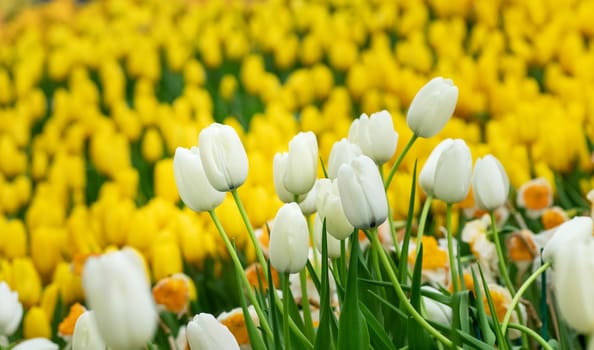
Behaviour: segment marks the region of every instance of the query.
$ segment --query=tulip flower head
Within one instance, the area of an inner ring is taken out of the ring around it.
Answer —
[[[106,346],[97,326],[94,313],[93,311],[86,311],[81,315],[79,316],[74,328],[74,332],[72,338],[72,350],[104,350]]]
[[[320,179],[318,185],[318,193],[317,206],[319,215],[322,220],[326,218],[326,228],[328,233],[336,239],[341,240],[345,239],[353,233],[354,228],[347,218],[344,212],[336,180]]]
[[[316,138],[314,132],[299,132],[289,143],[289,152],[274,156],[274,169],[275,187],[281,199],[286,202],[283,198],[287,196],[284,191],[288,192],[292,198],[296,195],[302,195],[307,193],[311,190],[315,183],[317,174],[318,152],[318,147]]]
[[[341,245],[340,240],[331,235],[327,233],[327,254],[330,259],[335,259],[341,257]],[[322,242],[323,226],[323,222],[319,214],[314,218],[314,239],[316,246],[321,255],[322,251]]]
[[[426,193],[448,203],[454,203],[462,201],[467,195],[469,190],[472,173],[472,161],[470,150],[464,141],[460,139],[446,139],[436,146],[430,155],[420,173],[419,178],[421,186]]]
[[[225,192],[220,192],[213,187],[208,180],[205,173],[200,156],[200,151],[196,146],[189,149],[178,147],[175,152],[173,164],[175,181],[181,198],[186,206],[197,212],[212,210],[222,203],[225,196]]]
[[[334,143],[329,156],[327,170],[328,176],[330,179],[334,179],[337,177],[338,171],[341,165],[349,162],[356,157],[362,154],[361,148],[357,144],[353,143],[347,139],[344,138],[339,141]]]
[[[6,282],[2,281],[0,284],[0,336],[10,336],[16,331],[22,319],[23,313],[23,307],[18,298],[18,293],[10,289]]]
[[[542,252],[542,259],[546,262],[551,262],[555,265],[558,259],[557,256],[557,251],[566,246],[577,246],[585,243],[592,239],[593,225],[593,221],[591,217],[582,216],[578,216],[562,224],[556,229],[554,234],[550,240],[546,244]]]
[[[357,144],[361,149],[362,153],[374,160],[378,164],[382,164],[392,158],[396,150],[398,138],[398,134],[394,129],[391,115],[388,111],[384,110],[373,114],[369,117],[364,113],[357,119],[353,121],[349,130],[348,138],[350,142]]]
[[[245,149],[236,131],[230,126],[217,123],[214,123],[201,131],[199,135],[200,158],[201,158],[205,173],[212,186],[219,191],[226,192],[237,188],[245,182],[248,171],[248,161]]]
[[[451,117],[455,109],[458,97],[458,89],[452,80],[440,77],[436,77],[430,81],[419,90],[413,99],[407,113],[407,123],[409,127],[414,133],[420,137],[428,138],[433,136],[440,132]]]
[[[279,272],[295,273],[303,269],[308,259],[309,239],[308,227],[305,219],[298,204],[293,202],[283,205],[278,211],[271,228],[269,250],[270,261],[273,267]]]
[[[364,155],[357,157],[347,164],[343,164],[338,171],[337,181],[340,196],[345,215],[351,224],[356,228],[366,228],[377,227],[386,220],[388,214],[387,201],[382,179],[377,166],[372,159]]]
[[[117,349],[138,349],[143,347],[152,339],[156,329],[158,317],[156,307],[153,300],[142,260],[140,256],[129,247],[122,250],[107,253],[99,257],[91,257],[87,260],[83,274],[83,285],[88,305],[94,312],[100,334],[110,348]]]
[[[192,318],[194,319],[188,323],[186,330],[186,336],[191,350],[212,350],[227,349],[229,350],[240,349],[238,344],[235,338],[228,328],[215,319],[211,314],[201,313]]]
[[[494,210],[502,206],[507,200],[510,185],[508,176],[498,159],[491,155],[477,159],[472,177],[472,183],[474,199],[477,206],[483,210]]]
[[[59,346],[56,344],[45,338],[38,337],[36,338],[32,338],[21,342],[11,349],[13,350],[58,350]]]

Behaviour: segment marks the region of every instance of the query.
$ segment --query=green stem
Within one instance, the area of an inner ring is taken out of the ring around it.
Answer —
[[[429,324],[413,306],[407,298],[393,270],[388,257],[385,252],[381,243],[376,235],[371,235],[373,247],[379,251],[379,256],[390,279],[396,293],[400,301],[411,317],[417,322],[439,341],[443,343],[447,347],[453,347],[454,345],[451,340],[450,340]]]
[[[515,291],[507,270],[505,263],[505,259],[503,253],[502,245],[497,230],[496,225],[496,221],[494,211],[491,211],[490,214],[491,220],[491,224],[492,232],[498,258],[498,263],[501,275],[508,290],[510,291],[511,295],[515,295]]]
[[[403,150],[399,155],[397,159],[393,165],[387,178],[384,184],[384,189],[388,189],[394,176],[397,169],[404,158],[404,157],[417,139],[418,135],[414,134],[413,135]]]
[[[521,331],[523,333],[521,334],[526,334],[530,336],[537,342],[541,345],[543,350],[553,350],[553,347],[536,332],[528,327],[524,326],[525,325],[514,323],[512,323],[507,327],[516,329]]]
[[[243,267],[235,250],[223,228],[214,210],[210,210],[209,213],[213,222],[215,225],[220,235],[223,240],[227,250],[230,255],[235,267],[238,271],[245,288],[248,294],[248,296],[256,311],[262,327],[271,338],[273,334],[265,316],[256,298],[252,288],[243,269]]]
[[[422,239],[422,237],[424,234],[425,227],[428,214],[433,198],[431,195],[428,195],[425,201],[422,211],[421,215],[417,232],[417,235],[416,246],[419,247],[421,243]]]
[[[252,243],[254,247],[258,261],[259,262],[264,273],[265,279],[268,280],[268,273],[267,264],[257,239],[250,221],[248,217],[245,209],[240,199],[238,194],[237,189],[232,189],[231,193],[238,208],[243,221],[248,231],[249,236]]]
[[[302,296],[301,300],[304,321],[305,325],[305,329],[304,331],[306,336],[313,342],[315,335],[311,313],[307,288],[307,280],[306,269],[302,269],[299,273],[300,277],[300,284]]]
[[[457,293],[459,290],[459,282],[457,269],[457,265],[455,261],[454,251],[453,246],[453,236],[451,220],[452,212],[452,203],[447,203],[446,217],[447,239],[449,260],[452,283],[454,293]]]
[[[289,278],[290,274],[285,272],[282,281],[283,303],[283,324],[284,336],[285,350],[290,350],[291,346],[290,336],[289,315]]]
[[[395,226],[392,213],[389,198],[386,190],[386,197],[388,212],[388,220],[389,224],[390,234],[396,253],[396,255],[399,255],[399,247],[397,239],[395,230]],[[382,181],[385,179],[383,166],[379,165],[378,166]]]
[[[536,279],[539,275],[546,271],[551,265],[551,263],[547,262],[538,269],[532,274],[528,278],[522,285],[518,290],[514,296],[501,324],[502,333],[505,334],[505,333],[510,321],[512,313],[518,304],[521,298],[524,293],[528,288]]]

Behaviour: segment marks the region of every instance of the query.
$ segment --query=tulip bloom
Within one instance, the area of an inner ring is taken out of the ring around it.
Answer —
[[[199,141],[200,155],[206,176],[213,187],[219,191],[226,192],[237,188],[245,182],[248,171],[248,161],[245,149],[236,131],[230,126],[217,123],[213,123],[208,127],[202,130],[199,135]]]
[[[205,313],[201,313],[192,318],[194,319],[187,324],[186,335],[191,350],[213,350],[226,349],[231,350],[240,349],[236,339],[227,327],[223,325],[210,314]]]
[[[343,138],[341,141],[335,142],[330,152],[327,168],[327,174],[330,179],[336,179],[338,172],[338,170],[342,164],[349,163],[353,159],[358,156],[362,154],[361,148],[357,144],[353,143],[347,139]]]
[[[185,205],[197,212],[206,211],[211,211],[221,204],[225,197],[225,193],[216,190],[209,182],[204,171],[200,155],[199,149],[195,147],[189,149],[178,147],[176,150],[173,161],[175,182],[181,198]]]
[[[104,350],[106,347],[105,343],[98,329],[93,311],[86,311],[77,319],[72,337],[72,350],[81,350],[85,349],[92,350]]]
[[[288,153],[284,152],[282,153],[276,153],[273,159],[273,176],[275,192],[276,192],[279,199],[285,203],[290,203],[294,201],[295,195],[288,190],[285,185],[284,181],[285,175],[287,171]],[[298,199],[300,202],[303,198],[303,196],[299,196]]]
[[[430,81],[419,90],[410,105],[407,115],[407,123],[410,129],[418,136],[426,138],[431,137],[440,132],[451,117],[455,109],[458,97],[458,89],[450,79],[445,79],[441,77],[436,77]]]
[[[301,132],[293,137],[289,144],[289,150],[286,156],[285,170],[282,178],[283,184],[287,191],[295,195],[305,194],[310,191],[314,184],[317,176],[318,152],[318,146],[315,134],[312,132]]]
[[[572,246],[581,245],[592,239],[593,225],[593,221],[591,217],[579,216],[580,217],[575,217],[559,226],[550,240],[546,244],[542,252],[542,257],[545,262],[553,262],[555,265],[559,259],[556,252],[565,246]]]
[[[309,240],[308,226],[305,219],[298,204],[293,202],[283,205],[278,211],[271,228],[269,247],[269,251],[270,261],[273,267],[279,272],[297,273],[305,266],[308,258]]]
[[[430,155],[419,175],[420,185],[427,194],[435,197],[449,203],[454,203],[462,201],[467,195],[469,190],[472,173],[472,159],[469,148],[463,140],[459,139],[446,139],[436,146]]]
[[[503,205],[507,199],[509,191],[509,179],[503,167],[497,158],[491,155],[486,156],[476,160],[472,181],[473,193],[475,202],[478,207],[483,210],[494,210]]]
[[[34,338],[23,341],[16,345],[12,350],[58,350],[59,346],[56,344],[45,338],[41,338],[37,337],[39,338]]]
[[[0,284],[0,336],[10,336],[16,331],[21,321],[23,314],[23,307],[18,298],[18,293],[10,289],[6,282],[2,281]]]
[[[327,233],[327,254],[329,258],[334,259],[341,257],[341,245],[340,241],[331,235]],[[319,214],[314,218],[314,238],[317,250],[322,254],[322,242],[323,226],[323,222]]]
[[[378,226],[386,220],[388,213],[387,200],[379,170],[373,160],[365,155],[361,155],[352,160],[350,163],[342,165],[339,170],[337,179],[339,192],[342,204],[346,217],[353,226],[357,228],[369,228]]]
[[[327,179],[320,179],[318,185],[318,194],[317,207],[319,215],[322,220],[326,218],[326,226],[327,232],[335,238],[339,240],[345,239],[353,233],[354,228],[345,215],[339,193],[337,182]]]
[[[98,257],[90,257],[86,262],[82,277],[85,293],[89,307],[94,311],[97,325],[102,337],[110,348],[116,349],[137,349],[142,348],[152,339],[156,329],[158,317],[156,307],[153,300],[141,256],[128,247],[119,251],[111,252]]]
[[[369,117],[364,113],[357,119],[353,121],[349,130],[348,138],[350,142],[354,143],[360,146],[362,153],[374,160],[378,164],[382,164],[392,158],[396,150],[398,138],[398,134],[394,129],[391,114],[385,110],[380,112],[374,113]]]

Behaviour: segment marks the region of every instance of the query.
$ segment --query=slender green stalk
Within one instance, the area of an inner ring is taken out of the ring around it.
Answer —
[[[403,159],[419,136],[415,134],[413,134],[413,135],[403,150],[399,155],[392,167],[387,178],[384,183],[384,189],[388,189],[395,174],[395,173]]]
[[[552,265],[548,262],[544,264],[532,274],[528,278],[522,285],[518,290],[514,296],[501,324],[502,333],[506,334],[505,333],[510,321],[512,313],[518,304],[521,298],[524,293],[528,288],[536,279],[539,275],[543,273]]]
[[[313,341],[315,337],[313,326],[313,322],[312,320],[308,294],[307,287],[307,280],[306,269],[302,269],[299,273],[300,277],[300,284],[302,296],[301,302],[305,327],[304,333],[308,338],[309,340]]]
[[[447,202],[446,219],[447,237],[448,249],[449,261],[452,283],[454,293],[457,293],[459,290],[459,282],[457,269],[457,265],[455,259],[453,245],[453,236],[451,220],[452,212],[452,204]]]
[[[400,301],[411,317],[430,333],[433,336],[447,347],[454,348],[454,343],[429,324],[415,309],[407,298],[400,284],[390,263],[389,259],[380,242],[377,235],[371,235],[373,247],[379,251],[379,256],[390,279],[396,293]]]
[[[496,246],[496,250],[498,258],[498,263],[501,275],[508,290],[510,291],[511,295],[515,295],[515,290],[512,283],[507,270],[505,263],[502,246],[499,235],[497,231],[496,225],[496,221],[494,211],[490,212],[491,221],[491,225],[494,242]]]
[[[283,303],[283,323],[285,350],[290,350],[291,346],[290,336],[289,315],[289,278],[290,274],[285,272],[282,281]]]
[[[388,211],[388,218],[390,233],[391,238],[397,255],[399,255],[399,246],[397,243],[397,239],[395,230],[395,226],[391,209],[389,198],[386,190],[386,199]],[[381,177],[382,181],[386,180],[385,179],[384,174],[384,170],[382,165],[378,165],[378,167]]]
[[[227,250],[231,257],[235,267],[240,273],[241,279],[248,294],[249,299],[254,306],[262,327],[267,334],[272,338],[272,331],[258,302],[246,275],[243,271],[243,267],[235,250],[223,228],[214,210],[210,210],[209,213],[213,222],[215,225],[220,235],[223,240]]]
[[[266,281],[267,280],[268,274],[267,264],[262,251],[260,248],[258,241],[248,217],[245,209],[238,194],[237,189],[233,189],[231,192],[235,202],[240,212],[240,214],[245,225],[255,250],[258,261],[260,264],[265,276]]]
[[[424,236],[424,231],[428,214],[433,198],[431,195],[428,195],[425,201],[422,211],[417,232],[417,236],[416,245],[417,247],[420,246],[422,239],[423,234]]]
[[[513,323],[512,323],[507,327],[516,329],[521,331],[523,333],[521,334],[526,334],[533,338],[544,350],[553,350],[553,347],[536,332],[530,328],[521,324]]]
[[[313,215],[308,215],[306,218],[308,226],[309,239],[310,243],[310,244],[314,253],[313,256],[313,265],[315,268],[319,268],[319,258],[317,253],[316,252],[316,242],[314,236],[314,230]]]

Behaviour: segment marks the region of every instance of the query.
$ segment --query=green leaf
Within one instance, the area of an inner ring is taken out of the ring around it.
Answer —
[[[480,285],[473,268],[471,271],[474,283],[475,289],[474,291],[476,296],[475,301],[475,307],[477,311],[478,318],[480,330],[482,335],[485,342],[490,345],[495,345],[496,337],[491,328],[488,321],[488,316],[485,310],[483,302],[482,293],[481,289],[477,287]]]
[[[325,349],[332,350],[336,348],[335,339],[337,332],[337,326],[335,317],[330,305],[328,267],[327,240],[326,221],[324,218],[322,232],[322,243],[321,276],[320,311],[320,321],[314,345],[314,349],[327,350]]]
[[[349,268],[347,280],[347,285],[344,302],[342,306],[339,322],[338,335],[338,349],[344,350],[355,349],[368,349],[370,344],[368,329],[365,320],[359,307],[359,289],[357,277],[360,253],[359,242],[356,237],[351,240],[351,252]]]
[[[263,339],[262,335],[256,326],[250,315],[247,305],[246,299],[244,293],[239,293],[240,297],[241,306],[243,311],[244,318],[250,341],[253,350],[265,350],[267,349]],[[241,271],[235,270],[236,272],[237,283],[240,285],[240,273],[244,273]]]
[[[485,292],[485,296],[488,302],[489,307],[492,319],[494,325],[497,342],[499,349],[506,350],[510,348],[506,338],[502,333],[499,321],[497,317],[496,310],[488,288],[487,282],[485,278],[481,266],[477,265],[480,273],[483,287]],[[480,284],[475,284],[475,290],[480,288]]]
[[[392,343],[389,336],[384,327],[380,323],[375,316],[364,303],[360,302],[359,305],[363,315],[365,318],[369,327],[370,334],[372,343],[378,343],[376,348],[390,350],[396,350],[395,346]]]
[[[452,295],[453,324],[453,328],[460,329],[462,333],[470,334],[469,303],[469,291],[462,291]],[[455,342],[461,342],[458,338]]]
[[[416,186],[417,160],[415,160],[412,177],[411,193],[409,203],[408,214],[407,216],[405,234],[402,243],[399,265],[399,277],[401,284],[406,284],[408,275],[408,251],[409,243],[411,235],[415,200]]]
[[[271,348],[277,349],[281,349],[282,340],[280,332],[281,328],[281,318],[275,301],[275,297],[276,289],[272,286],[274,286],[272,275],[271,264],[267,264],[268,272],[268,287],[267,292],[269,311],[270,325],[272,329],[273,335],[273,342],[274,346]]]

